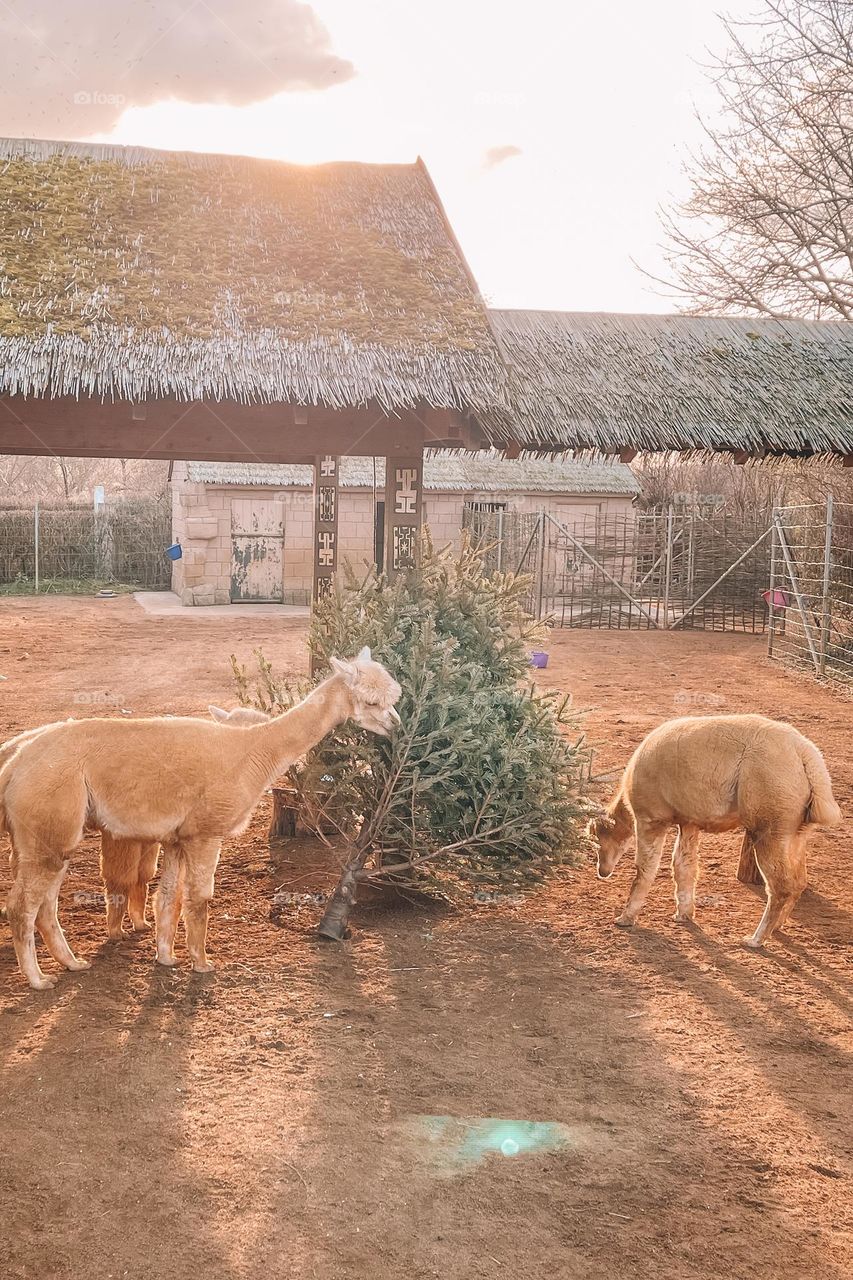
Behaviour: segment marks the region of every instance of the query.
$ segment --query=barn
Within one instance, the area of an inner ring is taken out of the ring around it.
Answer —
[[[249,601],[271,601],[306,605],[310,600],[313,568],[314,470],[311,466],[238,463],[184,462],[175,464],[172,475],[173,534],[183,553],[174,563],[173,587],[185,604],[207,605]],[[545,507],[571,526],[599,513],[616,514],[628,512],[639,485],[628,467],[616,461],[568,459],[554,461],[527,456],[512,461],[492,451],[475,454],[436,450],[423,461],[423,519],[437,545],[458,544],[465,521],[476,511],[530,513]],[[385,466],[383,458],[353,457],[339,460],[338,555],[355,562],[383,563],[385,540]]]

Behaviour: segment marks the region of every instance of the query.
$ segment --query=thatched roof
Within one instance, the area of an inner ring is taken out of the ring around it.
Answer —
[[[544,459],[523,456],[511,461],[494,453],[469,454],[441,450],[427,454],[424,460],[424,489],[432,491],[479,493],[539,493],[589,495],[635,495],[641,487],[628,466],[610,460]],[[314,478],[312,467],[295,465],[190,462],[186,464],[188,481],[216,486],[273,487],[277,488],[312,487]],[[384,458],[374,460],[368,457],[341,458],[339,481],[344,488],[372,488],[375,479],[377,486],[385,486]]]
[[[374,403],[387,410],[424,405],[490,413],[502,404],[505,375],[483,304],[422,161],[409,165],[331,164],[309,167],[255,159],[60,142],[0,140],[0,391],[14,394],[87,395],[138,399],[161,396],[317,403],[336,408]]]
[[[736,451],[751,453],[853,453],[853,325],[841,322],[498,310],[489,314],[511,372],[514,416],[520,427],[520,439],[551,440],[555,447],[600,449]]]

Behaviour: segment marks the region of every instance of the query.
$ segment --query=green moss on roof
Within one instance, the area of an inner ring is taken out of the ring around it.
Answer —
[[[50,344],[67,372],[77,366],[82,386],[124,393],[118,363],[127,359],[149,367],[148,391],[181,394],[181,367],[189,397],[207,382],[241,385],[243,396],[361,403],[378,396],[387,406],[426,402],[442,406],[477,407],[501,403],[503,370],[481,299],[465,267],[423,166],[338,164],[309,167],[259,160],[12,140],[0,144],[0,341],[22,340],[14,354],[35,359],[33,382],[37,382]]]

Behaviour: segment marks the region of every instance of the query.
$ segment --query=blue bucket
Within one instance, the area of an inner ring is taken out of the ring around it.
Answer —
[[[180,543],[174,543],[165,549],[165,556],[172,561],[176,561],[182,558],[182,549]]]
[[[548,664],[548,654],[541,651],[535,651],[530,654],[529,662],[531,666],[535,668],[542,669],[546,668]]]

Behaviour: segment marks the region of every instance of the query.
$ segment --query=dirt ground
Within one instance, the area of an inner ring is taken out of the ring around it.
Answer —
[[[481,903],[459,912],[387,898],[358,905],[352,939],[340,946],[320,943],[312,932],[320,909],[310,901],[287,908],[278,927],[268,917],[275,888],[308,895],[331,884],[333,872],[316,847],[297,844],[271,870],[262,809],[249,832],[224,850],[211,924],[212,977],[154,967],[150,939],[107,944],[98,906],[96,844],[88,841],[63,889],[62,916],[73,947],[95,961],[91,972],[63,975],[53,993],[30,993],[16,971],[8,929],[0,923],[0,1119],[2,1126],[0,1269],[5,1277],[156,1280],[197,1274],[219,1280],[263,1274],[321,1280],[517,1277],[842,1279],[853,1272],[853,1139],[851,1113],[853,885],[849,826],[814,839],[810,887],[785,935],[756,955],[739,945],[760,915],[759,894],[734,880],[738,837],[705,838],[699,929],[675,925],[670,881],[662,875],[634,932],[613,929],[632,868],[601,885],[589,867],[564,872],[523,904]],[[123,599],[7,601],[0,606],[1,735],[65,715],[204,711],[209,701],[231,702],[228,654],[247,658],[259,644],[282,672],[305,666],[304,623],[280,619],[153,618]],[[853,703],[767,663],[761,639],[743,636],[556,632],[543,683],[571,690],[587,718],[600,772],[621,766],[644,733],[662,719],[693,710],[754,710],[791,719],[824,749],[843,811],[853,816]],[[509,1155],[463,1140],[468,1122],[486,1118],[560,1124],[563,1145]]]

